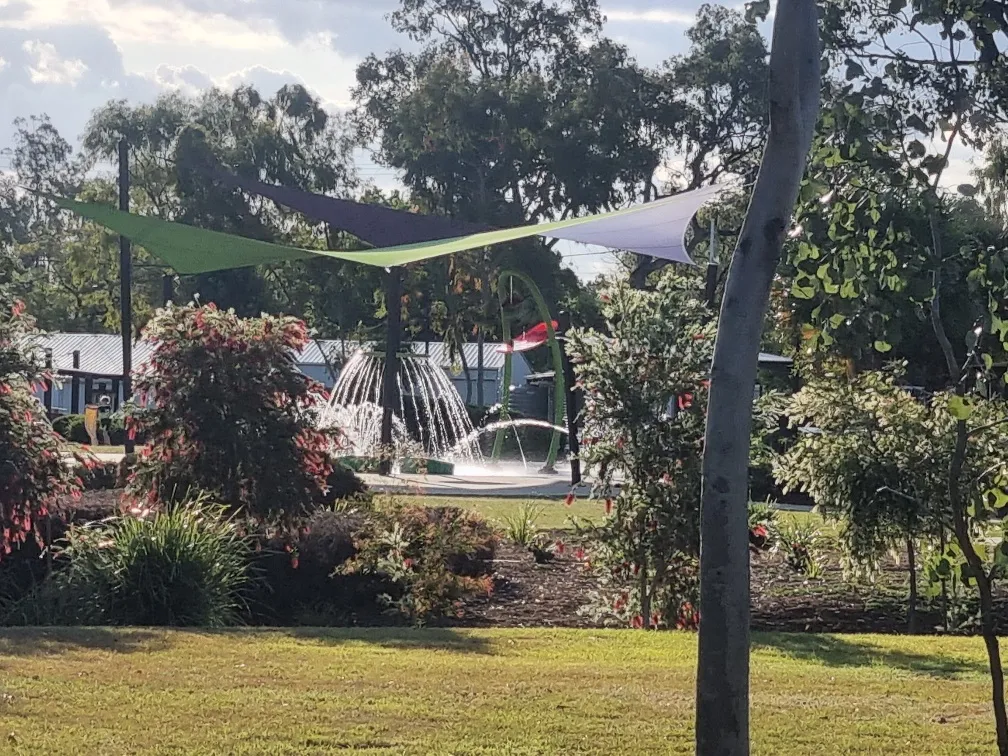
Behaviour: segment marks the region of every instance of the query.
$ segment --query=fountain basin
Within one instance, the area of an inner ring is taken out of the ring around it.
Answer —
[[[416,457],[408,457],[401,460],[399,465],[400,471],[405,474],[421,474],[441,476],[449,476],[454,475],[455,467],[452,463],[436,459]]]
[[[379,469],[380,461],[378,457],[362,456],[342,456],[337,458],[337,461],[343,465],[358,473],[377,473]]]
[[[398,471],[404,474],[447,476],[454,475],[455,465],[442,460],[422,457],[410,456],[398,460]],[[380,458],[371,456],[345,456],[337,458],[339,462],[355,472],[365,474],[379,474]]]

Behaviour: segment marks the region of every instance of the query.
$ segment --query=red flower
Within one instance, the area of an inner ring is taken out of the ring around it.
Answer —
[[[409,558],[405,558],[403,561],[403,567],[406,569],[411,569],[413,565],[413,559]]]
[[[555,549],[558,555],[563,555],[565,551],[565,544],[561,541],[557,540],[555,544]]]
[[[661,616],[659,612],[653,612],[651,620],[651,624],[656,627],[660,624]]]
[[[613,507],[613,502],[611,498],[606,498],[605,503],[605,511],[606,515],[610,515],[612,511]]]
[[[573,553],[574,558],[579,561],[583,559],[585,555],[585,550],[581,547],[577,547]]]
[[[574,503],[575,499],[575,494],[572,492],[567,494],[564,500],[565,506],[570,507]]]
[[[678,409],[683,410],[688,409],[692,404],[693,395],[690,393],[685,393],[678,396],[677,401]]]
[[[643,629],[643,618],[638,614],[633,617],[631,621],[631,625],[633,629]]]

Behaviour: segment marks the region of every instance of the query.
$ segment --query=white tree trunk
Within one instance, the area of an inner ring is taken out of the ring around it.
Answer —
[[[736,756],[749,753],[749,625],[748,476],[751,415],[763,321],[772,281],[780,256],[785,231],[789,227],[818,117],[821,75],[817,9],[813,0],[778,0],[774,25],[769,81],[770,131],[757,181],[730,268],[721,309],[712,368],[703,464],[700,577],[701,585],[696,714],[696,753],[701,756]]]

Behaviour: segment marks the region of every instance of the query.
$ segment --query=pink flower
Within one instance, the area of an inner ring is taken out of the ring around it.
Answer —
[[[563,555],[565,551],[565,545],[562,541],[558,540],[555,544],[555,549],[558,555]]]
[[[633,629],[639,629],[643,628],[643,618],[638,614],[633,617],[631,621],[631,625]]]

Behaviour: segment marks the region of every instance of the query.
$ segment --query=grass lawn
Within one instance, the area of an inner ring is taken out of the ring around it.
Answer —
[[[507,517],[516,515],[524,505],[531,504],[541,510],[538,521],[538,528],[546,530],[570,529],[572,517],[581,520],[601,520],[605,518],[603,502],[582,497],[575,500],[569,507],[561,500],[544,499],[526,500],[511,498],[467,498],[462,496],[442,497],[425,495],[420,498],[425,506],[455,506],[474,510],[489,521],[500,527],[504,526]],[[780,511],[777,517],[781,523],[791,522],[802,525],[811,524],[820,529],[824,536],[836,538],[836,524],[825,522],[818,513],[799,511]]]
[[[0,632],[0,752],[18,754],[320,754],[324,753],[513,755],[524,754],[692,754],[694,635],[619,631],[499,630],[495,631],[381,630],[188,632],[88,629],[7,629]],[[752,661],[753,751],[760,754],[986,754],[994,751],[983,650],[980,639],[880,636],[758,635]]]
[[[517,515],[523,507],[530,504],[540,510],[537,524],[540,529],[547,530],[569,529],[571,525],[571,518],[600,520],[605,517],[603,501],[580,498],[574,501],[569,507],[561,500],[542,499],[526,500],[515,498],[467,498],[463,496],[443,497],[426,495],[421,497],[424,506],[452,506],[470,509],[478,513],[485,519],[502,529],[506,523],[506,518]]]

